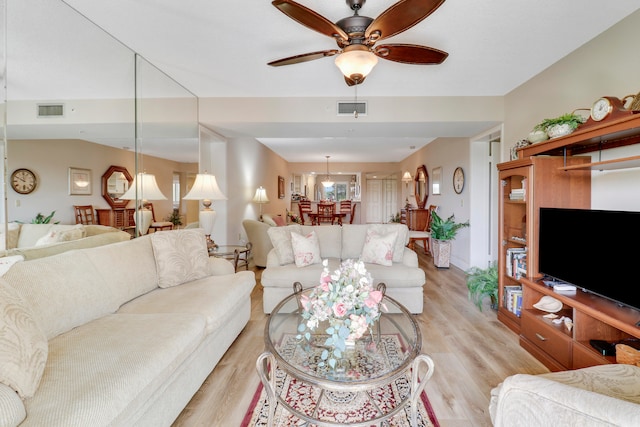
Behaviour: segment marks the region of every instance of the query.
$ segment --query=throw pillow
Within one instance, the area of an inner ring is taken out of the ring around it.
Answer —
[[[393,250],[398,235],[397,231],[391,232],[383,235],[379,234],[373,230],[368,230],[363,249],[361,258],[363,262],[377,264],[385,266],[391,266],[393,261]]]
[[[48,354],[48,343],[46,337],[37,324],[33,317],[30,309],[16,290],[11,287],[4,281],[0,281],[0,382],[5,384],[15,390],[21,398],[25,399],[33,396],[40,382],[45,366]]]
[[[303,233],[300,225],[296,224],[282,227],[270,227],[267,231],[278,258],[280,265],[284,265],[294,263],[294,257],[291,240],[291,232]]]
[[[295,263],[297,267],[303,267],[308,265],[321,263],[322,261],[320,254],[319,242],[318,237],[314,230],[305,236],[301,234],[294,232],[291,233],[291,240]]]
[[[200,229],[187,229],[183,230],[164,231],[152,233],[151,238],[159,280],[159,287],[167,288],[202,278],[208,275],[209,258],[204,231]]]
[[[283,217],[278,215],[272,218],[274,222],[277,226],[285,226],[286,224],[286,223]]]
[[[11,256],[1,257],[0,260],[0,276],[4,275],[11,267],[11,266],[17,262],[25,260],[23,255],[13,255]]]
[[[50,229],[48,233],[37,240],[35,246],[40,246],[55,243],[77,240],[84,237],[86,233],[82,224],[79,224],[71,228],[67,227],[60,227],[54,226]]]

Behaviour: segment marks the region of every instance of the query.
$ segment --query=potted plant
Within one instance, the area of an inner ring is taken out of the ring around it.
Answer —
[[[468,297],[482,312],[482,307],[484,299],[489,297],[491,301],[491,308],[496,310],[498,306],[498,275],[496,262],[493,262],[490,266],[484,269],[477,267],[472,267],[465,272],[467,276],[466,281],[468,292]]]
[[[469,226],[469,222],[457,223],[453,214],[444,220],[434,211],[431,212],[431,242],[434,264],[437,268],[448,268],[450,263],[451,242],[456,236],[459,229]]]
[[[50,224],[56,212],[54,209],[49,215],[45,217],[42,213],[38,213],[35,218],[32,219],[31,223],[34,224]],[[58,221],[52,223],[57,224],[60,222]]]
[[[183,225],[182,220],[182,216],[177,208],[174,208],[169,216],[167,216],[165,220],[172,223],[173,225],[176,230],[179,226]]]
[[[544,120],[533,128],[533,132],[540,131],[545,131],[550,138],[560,137],[572,133],[580,125],[585,122],[584,117],[573,113],[568,113],[552,119],[546,119]]]

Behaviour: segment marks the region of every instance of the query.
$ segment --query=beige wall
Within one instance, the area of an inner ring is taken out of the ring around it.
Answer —
[[[101,185],[101,177],[111,165],[125,166],[132,176],[135,174],[134,153],[123,149],[116,149],[80,140],[20,140],[9,141],[7,153],[9,172],[24,166],[37,174],[39,182],[37,189],[29,195],[20,195],[9,189],[7,194],[8,216],[9,221],[30,222],[39,212],[48,215],[51,211],[56,210],[55,220],[65,223],[75,223],[73,205],[93,204],[95,208],[110,208],[102,196]],[[171,193],[173,172],[197,172],[197,164],[184,164],[156,158],[145,155],[140,163],[146,172],[155,174],[160,189],[169,200],[163,201],[153,201],[157,219],[161,219],[171,213]],[[92,194],[85,196],[69,196],[68,179],[68,167],[78,167],[92,170]]]

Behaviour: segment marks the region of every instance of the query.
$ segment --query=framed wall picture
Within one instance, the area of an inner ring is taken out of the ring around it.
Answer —
[[[90,169],[77,168],[73,167],[69,167],[68,175],[69,183],[69,195],[92,195],[92,178]]]
[[[432,194],[436,195],[440,195],[441,193],[442,167],[437,167],[433,169],[432,174]]]
[[[278,198],[280,199],[284,199],[285,197],[285,182],[284,177],[280,176],[278,176]]]

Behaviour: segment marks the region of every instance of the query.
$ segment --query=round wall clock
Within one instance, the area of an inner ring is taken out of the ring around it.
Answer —
[[[457,167],[454,172],[453,177],[453,183],[454,191],[458,194],[459,194],[463,191],[465,179],[464,172],[462,168],[461,167]]]
[[[35,174],[30,170],[25,168],[21,168],[15,170],[11,175],[10,183],[13,190],[20,194],[29,194],[35,190],[37,185],[37,178]]]

